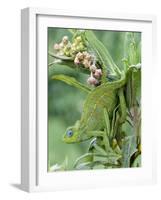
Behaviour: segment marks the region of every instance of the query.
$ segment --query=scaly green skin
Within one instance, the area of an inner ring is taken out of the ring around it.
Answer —
[[[117,81],[111,82],[107,82],[97,87],[89,93],[86,100],[84,104],[82,115],[80,120],[76,122],[74,126],[67,128],[66,132],[63,137],[63,141],[67,143],[71,143],[80,142],[88,139],[95,135],[100,135],[102,130],[105,126],[104,117],[104,109],[106,109],[110,118],[112,117],[113,111],[118,103],[119,99],[121,104],[123,103],[122,98],[124,97],[119,96],[119,98],[118,99],[118,95],[124,95],[122,93],[118,92],[118,89],[123,87],[126,81],[125,77]],[[119,106],[121,107],[121,109],[126,107],[124,106]],[[125,112],[121,110],[121,114]]]

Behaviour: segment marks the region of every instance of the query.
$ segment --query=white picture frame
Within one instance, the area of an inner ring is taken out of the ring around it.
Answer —
[[[155,123],[153,107],[153,97],[149,95],[148,90],[152,87],[148,80],[152,79],[150,69],[151,65],[155,71],[156,25],[156,21],[155,16],[149,15],[118,14],[97,12],[98,13],[90,13],[86,12],[57,10],[38,8],[26,8],[22,10],[21,23],[21,45],[22,49],[21,60],[21,143],[21,188],[26,191],[30,192],[37,191],[50,191],[66,189],[92,188],[101,187],[113,186],[125,184],[131,185],[144,184],[152,184],[156,182],[156,167],[155,136],[153,132],[153,137],[148,137]],[[47,47],[46,43],[47,39],[47,35],[46,28],[50,26],[61,27],[74,27],[94,29],[102,29],[138,31],[142,31],[143,49],[142,53],[143,65],[142,88],[143,103],[143,121],[142,136],[144,152],[143,155],[143,165],[141,168],[108,170],[86,171],[61,172],[55,173],[47,173],[47,166],[47,94]],[[146,131],[146,139],[144,133]]]

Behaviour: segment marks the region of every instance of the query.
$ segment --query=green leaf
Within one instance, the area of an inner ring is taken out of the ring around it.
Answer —
[[[87,92],[87,93],[91,91],[91,89],[85,85],[79,82],[74,78],[66,75],[53,75],[51,79],[59,80],[64,82],[70,85],[82,90],[83,91]]]
[[[128,136],[127,138],[126,136],[123,142],[122,149],[123,156],[122,161],[122,167],[125,168],[130,167],[130,161],[131,157],[137,150],[136,137],[134,136]]]
[[[124,59],[127,60],[128,65],[136,65],[136,64],[141,62],[141,47],[140,42],[137,41],[140,41],[140,35],[138,33],[136,34],[133,32],[127,32],[125,33],[124,50]]]
[[[132,97],[133,101],[135,99],[139,102],[140,102],[141,94],[141,71],[139,68],[138,70],[133,72],[132,75]],[[133,102],[133,106],[134,105],[137,103]]]
[[[59,55],[49,52],[48,51],[48,55],[56,59],[58,59],[66,61],[73,61],[74,59],[75,58],[65,56],[63,55]]]
[[[68,158],[66,157],[63,163],[59,165],[60,164],[55,163],[57,164],[55,164],[50,167],[49,168],[49,172],[58,171],[63,171],[67,170],[68,162]]]
[[[103,164],[114,164],[114,165],[118,164],[118,161],[121,157],[121,155],[117,154],[113,152],[114,153],[108,152],[106,156],[101,155],[99,156],[94,156],[93,160],[96,161],[98,161]]]
[[[126,121],[127,113],[127,109],[124,93],[124,89],[122,88],[120,89],[119,89],[118,93],[120,105],[120,109],[121,113],[119,120],[119,124],[120,122],[121,124],[125,122]]]
[[[89,168],[89,169],[94,167],[98,165],[107,165],[107,164],[111,166],[112,168],[112,165],[118,165],[118,161],[121,157],[121,155],[117,154],[114,152],[108,152],[108,155],[107,152],[105,156],[105,154],[97,153],[87,153],[79,157],[76,161],[74,165],[74,168],[79,169],[85,169]]]
[[[106,109],[104,109],[104,118],[106,130],[107,132],[107,136],[110,137],[110,122],[109,115]]]
[[[85,170],[90,169],[93,167],[93,162],[83,162],[85,163],[81,163],[78,165],[74,167],[78,170],[84,170],[87,169]]]
[[[102,77],[106,80],[107,73],[110,74],[116,75],[120,75],[121,73],[119,69],[113,60],[110,54],[107,49],[97,38],[93,32],[88,30],[89,31],[85,31],[85,36],[91,48],[96,54],[101,64],[103,71],[103,75]]]
[[[73,61],[68,60],[70,61],[55,60],[54,61],[48,64],[48,75],[49,79],[53,76],[55,72],[55,68],[56,66],[60,67],[64,66],[68,68],[71,68],[82,73],[88,74],[90,73],[88,69],[84,68],[82,65],[76,66]]]
[[[111,123],[110,137],[109,138],[111,139],[115,137],[115,135],[114,135],[116,131],[114,130],[117,129],[119,117],[118,111],[119,105],[117,105],[113,111],[111,122]]]
[[[75,34],[77,30],[75,29],[68,29],[68,30],[73,36]]]
[[[77,170],[81,170],[94,169],[104,169],[105,168],[104,165],[100,164],[102,163],[98,161],[95,161],[91,162],[87,162],[81,163],[78,165],[76,167]]]
[[[96,153],[100,153],[100,154],[108,156],[107,155],[107,154],[105,150],[101,147],[96,144],[95,143],[94,147],[96,151]]]
[[[140,102],[141,94],[141,69],[134,65],[134,66],[129,67],[129,69],[127,75],[126,93],[126,100],[127,106],[129,109],[134,106],[138,103]]]
[[[141,167],[141,154],[139,154],[135,159],[132,164],[131,167]]]
[[[76,160],[74,164],[74,168],[76,168],[76,165],[77,167],[80,163],[84,162],[82,163],[88,163],[93,161],[93,154],[91,153],[87,153],[83,155],[76,159]]]
[[[137,50],[136,54],[137,58],[137,63],[141,63],[141,43],[140,41],[137,45]]]

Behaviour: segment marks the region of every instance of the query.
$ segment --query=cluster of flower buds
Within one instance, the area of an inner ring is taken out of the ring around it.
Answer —
[[[87,83],[91,85],[94,85],[95,86],[99,84],[100,77],[102,76],[102,70],[100,69],[96,69],[95,72],[91,72],[90,77],[87,79]]]
[[[81,64],[84,66],[84,67],[89,69],[91,73],[89,78],[87,79],[87,83],[91,85],[96,85],[94,86],[98,85],[99,81],[100,77],[101,79],[102,74],[102,70],[97,68],[96,65],[96,61],[95,56],[85,51],[83,52],[78,52],[75,57],[74,62],[74,63],[78,65]]]
[[[75,55],[79,52],[81,52],[85,50],[86,48],[82,40],[82,37],[81,36],[77,36],[74,40],[71,46],[71,51],[72,55]]]
[[[91,54],[86,51],[86,47],[84,44],[81,36],[78,36],[74,38],[73,43],[70,42],[68,38],[68,36],[64,36],[61,41],[62,42],[54,44],[54,48],[55,52],[59,55],[63,55],[69,57],[73,57],[74,59],[74,63],[77,65],[81,64],[82,65],[91,72],[90,76],[87,80],[87,83],[95,86],[99,84],[99,81],[102,75],[102,70],[96,67],[96,60],[95,56]]]
[[[54,50],[60,55],[64,55],[70,57],[74,57],[77,53],[85,50],[86,48],[82,41],[82,40],[81,36],[77,36],[74,40],[73,43],[70,42],[68,38],[68,36],[65,36],[61,39],[63,40],[59,43],[54,44]]]

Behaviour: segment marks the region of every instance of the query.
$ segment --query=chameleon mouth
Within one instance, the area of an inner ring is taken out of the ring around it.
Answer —
[[[76,135],[72,137],[67,137],[66,135],[62,138],[63,142],[64,142],[68,144],[75,143],[80,143],[84,141],[86,141],[90,139],[91,139],[91,137],[83,136],[85,137],[78,135],[80,136],[76,136]]]
[[[74,143],[78,143],[82,141],[76,138],[69,138],[63,137],[62,141],[63,139],[63,143],[64,142],[68,144]]]

